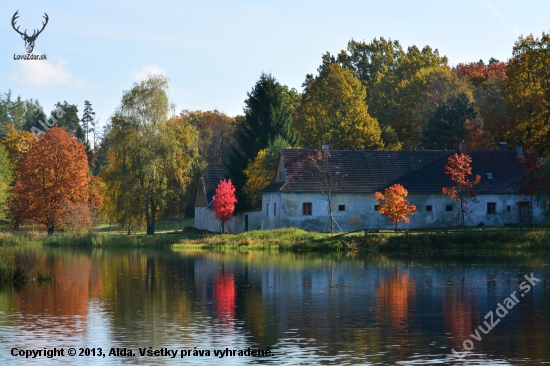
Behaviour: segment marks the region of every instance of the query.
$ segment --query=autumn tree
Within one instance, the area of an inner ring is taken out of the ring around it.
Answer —
[[[196,128],[190,124],[188,120],[176,116],[169,119],[168,82],[165,76],[150,76],[124,93],[120,106],[111,119],[106,138],[109,142],[107,154],[108,164],[100,172],[106,183],[108,195],[106,202],[109,212],[116,212],[115,219],[128,228],[145,222],[147,234],[154,234],[156,221],[167,205],[177,199],[178,195],[187,190],[198,155],[198,134]]]
[[[465,217],[469,212],[469,202],[476,202],[477,192],[473,189],[474,185],[478,184],[481,176],[477,175],[472,179],[468,177],[472,174],[470,164],[472,160],[468,155],[455,153],[447,159],[448,161],[444,168],[445,174],[449,174],[454,185],[450,187],[446,187],[442,188],[442,193],[447,195],[460,205],[460,225],[465,226]]]
[[[397,233],[398,223],[401,222],[407,223],[410,221],[407,215],[412,215],[416,210],[416,206],[410,203],[404,198],[408,196],[408,192],[401,184],[395,184],[390,187],[385,189],[383,194],[379,192],[375,192],[375,196],[379,203],[379,213],[389,218],[392,224],[395,224],[395,229]]]
[[[15,216],[19,217],[22,223],[38,223],[43,225],[47,228],[48,234],[53,234],[56,227],[67,223],[67,211],[77,205],[89,203],[90,193],[90,180],[87,176],[88,168],[84,145],[78,141],[74,135],[67,133],[63,127],[54,127],[39,139],[28,152],[23,155],[16,173],[16,185],[12,188],[13,200],[10,205]]]
[[[497,147],[498,142],[506,140],[510,129],[508,116],[506,112],[504,101],[504,95],[501,86],[501,82],[506,72],[507,63],[496,60],[491,58],[486,65],[482,61],[463,64],[457,64],[456,69],[457,75],[468,82],[473,89],[473,97],[476,108],[479,112],[479,116],[475,121],[478,126],[470,126],[469,131],[470,136],[467,137],[468,145],[473,149],[489,149]]]
[[[550,180],[545,175],[545,165],[541,163],[540,158],[534,149],[529,149],[527,152],[518,158],[519,165],[523,167],[526,173],[520,182],[520,188],[518,193],[523,194],[530,197],[530,225],[532,231],[533,219],[533,197],[539,192],[547,188],[550,183]]]
[[[183,110],[180,117],[188,120],[190,124],[194,125],[198,131],[200,136],[200,141],[199,150],[200,154],[208,165],[224,165],[228,160],[231,148],[236,146],[235,133],[237,126],[236,119],[216,110],[212,111],[193,111]]]
[[[213,199],[212,207],[215,212],[216,218],[221,222],[222,232],[223,234],[225,231],[225,222],[229,221],[233,216],[235,209],[235,204],[237,201],[235,194],[235,188],[232,183],[230,179],[228,180],[224,180],[219,183],[216,189]]]
[[[4,221],[8,215],[8,200],[10,197],[10,188],[12,184],[14,176],[14,166],[11,160],[9,155],[4,146],[0,143],[0,222]]]
[[[366,92],[365,88],[349,69],[343,68],[336,62],[320,69],[318,77],[310,79],[304,91],[301,105],[298,112],[298,117],[295,125],[301,136],[300,144],[304,147],[318,148],[324,141],[328,141],[333,149],[352,149],[361,150],[382,148],[383,144],[380,137],[381,131],[376,119],[370,116],[365,102]]]
[[[509,61],[502,83],[502,87],[505,98],[505,107],[509,118],[506,122],[506,138],[510,141],[522,140],[526,147],[535,149],[544,156],[550,152],[550,51],[550,34],[543,33],[541,38],[535,37],[532,34],[526,37],[521,36],[516,42],[513,49],[512,57]]]
[[[33,143],[35,143],[35,138],[31,132],[25,131],[18,132],[13,125],[9,124],[6,127],[6,135],[0,142],[5,148],[9,156],[11,162],[16,169],[24,154],[32,148]]]
[[[245,172],[247,178],[247,182],[243,190],[249,206],[255,209],[261,208],[261,195],[258,193],[272,182],[276,173],[278,159],[280,153],[280,149],[288,148],[291,146],[282,137],[278,136],[273,143],[272,143],[265,149],[260,150],[254,161],[250,162]]]

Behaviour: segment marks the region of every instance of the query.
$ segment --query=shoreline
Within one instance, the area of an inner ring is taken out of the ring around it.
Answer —
[[[235,251],[239,252],[256,251],[283,252],[355,252],[395,254],[442,252],[449,254],[454,253],[531,253],[550,252],[550,231],[546,228],[538,228],[532,231],[516,231],[504,228],[494,228],[484,231],[475,228],[446,233],[417,231],[403,232],[371,232],[366,236],[362,233],[338,234],[334,235],[314,232],[307,232],[299,229],[287,228],[278,230],[255,231],[237,234],[190,234],[179,231],[158,233],[154,235],[87,232],[59,233],[49,236],[41,232],[18,232],[0,233],[0,247],[21,246],[74,247],[94,247],[169,248],[176,251],[186,250]]]

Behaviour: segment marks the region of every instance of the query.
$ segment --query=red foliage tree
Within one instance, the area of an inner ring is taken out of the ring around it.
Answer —
[[[478,184],[480,180],[480,176],[477,174],[473,180],[469,180],[468,176],[472,174],[470,164],[472,161],[470,157],[462,153],[459,155],[456,153],[448,158],[448,163],[444,166],[445,174],[451,175],[451,179],[454,183],[454,186],[442,188],[442,192],[452,198],[455,202],[459,202],[461,211],[460,220],[460,225],[464,227],[464,217],[469,211],[468,203],[472,202],[476,202],[477,192],[473,189],[474,185]]]
[[[473,62],[465,64],[461,63],[456,66],[457,75],[462,78],[465,78],[471,82],[474,87],[478,87],[482,84],[489,79],[500,79],[505,75],[506,69],[507,64],[503,62],[494,63],[486,65],[481,61],[477,62]]]
[[[53,234],[56,227],[65,224],[74,219],[74,213],[79,217],[74,221],[86,224],[90,219],[81,215],[89,215],[89,209],[83,209],[80,205],[89,205],[90,199],[90,181],[97,182],[95,178],[91,179],[87,177],[88,169],[88,162],[85,147],[75,136],[66,132],[64,127],[53,127],[34,144],[30,150],[23,155],[16,173],[16,183],[12,189],[13,199],[10,207],[14,216],[19,217],[22,223],[38,223],[44,225],[47,229],[49,234]],[[99,198],[94,197],[92,208],[101,209],[102,202]]]
[[[541,189],[546,187],[550,182],[547,178],[542,175],[544,171],[545,166],[540,163],[540,158],[534,149],[530,149],[522,156],[518,157],[518,163],[527,171],[520,183],[519,193],[530,197],[530,225],[532,230],[533,218],[533,196]]]
[[[416,206],[410,203],[404,198],[408,195],[408,191],[400,184],[395,184],[390,187],[385,189],[383,194],[379,192],[375,192],[376,199],[380,202],[379,211],[382,215],[387,216],[394,225],[395,223],[395,230],[397,231],[398,222],[408,223],[410,219],[405,216],[410,215],[416,211]]]
[[[216,189],[215,194],[213,197],[213,201],[212,206],[215,212],[216,217],[222,224],[222,232],[224,232],[224,223],[232,219],[234,212],[235,208],[235,204],[237,200],[235,196],[235,188],[233,185],[231,180],[222,180]]]

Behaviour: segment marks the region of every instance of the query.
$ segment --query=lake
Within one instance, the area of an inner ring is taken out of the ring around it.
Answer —
[[[154,364],[246,364],[374,364],[378,365],[439,364],[530,365],[550,362],[550,255],[441,256],[364,256],[352,254],[320,254],[214,253],[203,251],[183,251],[132,249],[28,248],[23,251],[26,260],[38,264],[53,276],[53,281],[0,288],[0,361],[4,364]],[[465,346],[471,353],[463,354]]]

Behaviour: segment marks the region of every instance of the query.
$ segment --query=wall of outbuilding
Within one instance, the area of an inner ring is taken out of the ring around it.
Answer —
[[[225,223],[226,227],[225,232],[230,233],[240,233],[245,231],[245,217],[248,216],[248,231],[256,230],[260,229],[262,218],[262,211],[248,211],[246,212],[236,212],[234,217],[229,221]],[[220,222],[216,219],[214,210],[206,207],[195,207],[195,227],[202,230],[208,230],[214,232],[220,232],[221,229]]]

